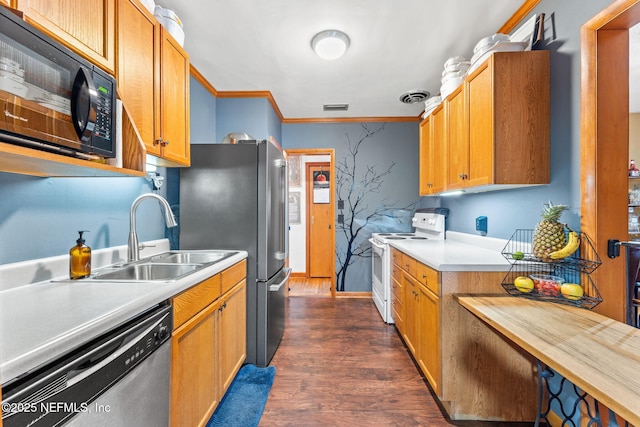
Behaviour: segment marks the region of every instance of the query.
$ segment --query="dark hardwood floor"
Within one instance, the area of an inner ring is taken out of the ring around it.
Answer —
[[[285,334],[271,364],[276,367],[275,379],[259,426],[441,426],[527,426],[531,424],[464,421],[454,423],[445,416],[416,367],[393,326],[384,324],[370,299],[289,297],[287,303],[287,314]]]

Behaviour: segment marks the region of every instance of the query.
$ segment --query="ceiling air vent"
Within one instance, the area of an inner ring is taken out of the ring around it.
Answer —
[[[429,91],[423,90],[412,90],[402,94],[399,98],[401,102],[408,104],[421,102],[426,100],[430,95]]]
[[[326,111],[347,111],[349,105],[345,103],[341,104],[324,104],[323,106],[323,110]]]

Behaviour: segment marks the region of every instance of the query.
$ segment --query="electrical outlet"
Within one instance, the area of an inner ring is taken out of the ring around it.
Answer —
[[[487,234],[487,217],[485,216],[480,216],[476,218],[476,230],[481,232],[482,236]]]

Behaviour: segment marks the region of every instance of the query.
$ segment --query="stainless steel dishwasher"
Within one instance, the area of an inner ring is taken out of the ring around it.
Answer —
[[[172,306],[162,304],[152,308],[73,351],[17,379],[2,385],[2,418],[4,427],[23,426],[144,426],[155,427],[168,425],[169,413],[170,335],[173,324]]]

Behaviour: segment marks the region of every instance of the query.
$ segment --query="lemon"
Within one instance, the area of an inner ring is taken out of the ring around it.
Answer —
[[[561,286],[561,292],[564,297],[571,300],[577,300],[581,299],[584,293],[583,288],[579,284],[571,283],[566,283]]]
[[[528,293],[532,291],[534,287],[534,283],[533,280],[528,277],[522,276],[518,276],[514,281],[514,285],[519,291],[524,293]]]

